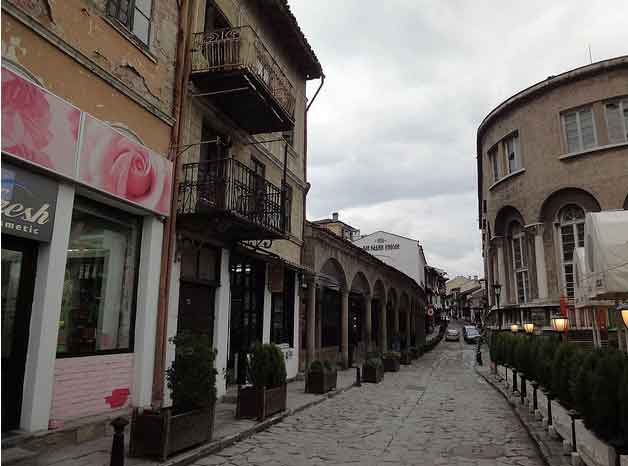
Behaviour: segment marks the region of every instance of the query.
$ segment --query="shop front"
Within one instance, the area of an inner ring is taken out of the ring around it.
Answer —
[[[30,431],[59,427],[74,419],[117,412],[132,406],[149,406],[151,393],[157,303],[164,216],[169,215],[172,164],[133,139],[41,88],[12,70],[2,68],[3,93],[10,93],[11,101],[2,110],[2,383],[3,400],[2,432],[18,429]]]

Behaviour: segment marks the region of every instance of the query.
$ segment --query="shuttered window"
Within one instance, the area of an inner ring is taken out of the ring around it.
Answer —
[[[628,141],[628,98],[612,102],[610,102],[605,104],[605,114],[609,140],[610,144],[626,142]]]
[[[568,153],[587,150],[597,146],[597,140],[592,107],[588,107],[568,112],[563,114],[563,125]]]

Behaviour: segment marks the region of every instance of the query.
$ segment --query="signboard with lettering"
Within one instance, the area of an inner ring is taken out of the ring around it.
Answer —
[[[58,184],[49,179],[3,162],[1,173],[1,201],[2,233],[39,241],[46,242],[51,241],[58,188]]]

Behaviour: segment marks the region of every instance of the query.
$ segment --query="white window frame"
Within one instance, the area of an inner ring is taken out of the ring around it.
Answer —
[[[588,105],[567,111],[561,113],[561,122],[564,141],[565,143],[566,153],[577,153],[591,150],[599,146],[597,134],[597,129],[594,109],[592,105]],[[580,113],[585,110],[590,110],[592,117],[593,134],[594,142],[592,147],[585,149],[583,143],[581,120]],[[569,145],[565,117],[574,113],[576,114],[576,121],[578,133],[578,148],[575,150],[570,150]]]
[[[628,96],[622,97],[604,102],[604,108],[605,122],[607,131],[607,135],[609,140],[609,144],[618,144],[628,142],[628,123],[626,122],[626,118],[624,118],[624,111],[628,109]],[[623,133],[624,137],[623,141],[611,141],[610,138],[609,125],[609,121],[607,107],[610,104],[619,104],[619,115],[621,123],[623,127]]]
[[[573,257],[573,253],[571,261],[565,261],[565,252],[562,231],[563,227],[571,227],[572,229],[574,240],[574,255],[575,253],[575,248],[580,247],[580,243],[584,244],[584,233],[582,238],[579,237],[578,228],[578,224],[584,225],[585,221],[585,215],[575,220],[564,221],[563,219],[566,209],[574,207],[580,209],[584,215],[587,211],[578,204],[571,203],[562,207],[559,212],[557,221],[558,231],[557,235],[560,243],[560,254],[561,274],[562,289],[565,296],[569,301],[573,300],[575,296],[575,266]],[[566,268],[569,264],[572,268],[573,281],[571,285],[572,289],[572,296],[569,296],[569,292],[566,274]]]
[[[517,223],[520,229],[520,231],[511,235],[511,242],[512,264],[514,287],[515,294],[518,304],[523,304],[529,302],[529,276],[527,258],[527,248],[523,244],[526,240],[524,227]],[[524,297],[522,302],[519,297],[518,280],[519,275],[523,281],[523,287]],[[521,259],[521,267],[517,267],[515,249],[518,246]],[[510,226],[512,231],[514,224]]]
[[[488,157],[492,176],[494,184],[501,179],[500,174],[499,160],[498,153],[498,147],[494,145],[487,153]]]
[[[519,136],[518,130],[506,136],[502,141],[502,146],[505,159],[506,163],[506,168],[507,174],[511,174],[517,172],[523,168],[520,145]],[[513,143],[514,158],[515,168],[511,170],[509,158],[510,154],[508,150],[508,144],[511,140]]]

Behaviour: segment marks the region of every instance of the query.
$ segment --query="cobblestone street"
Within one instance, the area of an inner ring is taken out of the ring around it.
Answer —
[[[215,455],[197,461],[195,465],[356,465],[543,465],[533,444],[504,399],[474,372],[474,347],[463,342],[443,342],[433,351],[425,355],[411,366],[402,366],[400,373],[387,373],[383,382],[377,385],[365,384],[292,417],[275,426]]]

